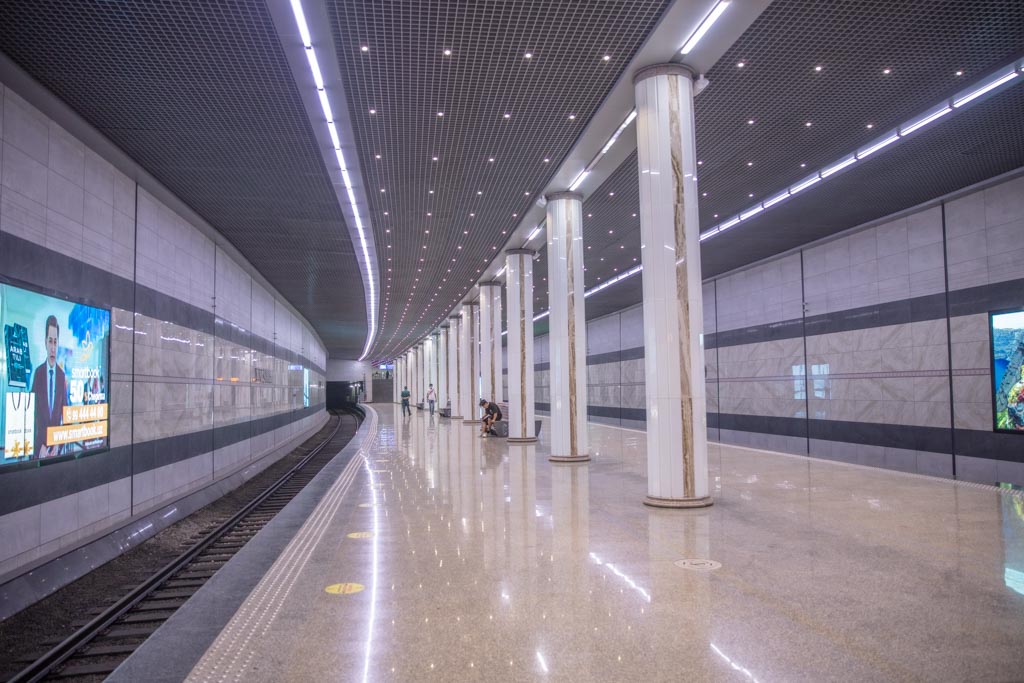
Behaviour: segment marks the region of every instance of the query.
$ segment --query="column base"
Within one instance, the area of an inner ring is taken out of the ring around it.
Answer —
[[[481,424],[479,420],[473,419],[463,419],[463,425],[475,425],[479,426]]]
[[[587,462],[591,459],[588,453],[583,455],[571,456],[550,455],[547,459],[551,462],[558,463],[570,463],[568,464]]]
[[[457,420],[463,420],[463,416],[453,415],[448,418],[454,421]]]
[[[643,501],[645,505],[659,508],[682,509],[709,507],[713,504],[713,499],[709,496],[694,498],[665,498],[648,495]]]
[[[512,437],[508,437],[507,440],[508,443],[517,444],[526,444],[535,443],[539,440],[535,437],[528,437],[522,438]]]

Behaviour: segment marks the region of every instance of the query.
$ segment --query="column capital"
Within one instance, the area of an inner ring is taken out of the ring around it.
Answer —
[[[634,85],[646,79],[662,75],[675,75],[688,77],[692,79],[697,75],[692,68],[683,64],[675,63],[663,63],[661,64],[654,64],[642,67],[634,73],[633,80]]]
[[[478,306],[480,304],[476,301],[467,301],[462,303],[463,306],[474,307]]]
[[[504,251],[505,255],[520,255],[518,254],[528,255],[532,258],[536,253],[534,250],[525,248],[517,248],[515,249],[509,249]]]
[[[562,191],[550,193],[544,195],[545,200],[549,202],[561,199],[571,199],[583,202],[583,196],[580,192],[568,191]]]
[[[461,320],[461,315],[457,314],[452,314],[448,316],[449,321],[450,320]]]
[[[481,282],[477,284],[480,288],[487,287],[501,287],[502,283],[498,281],[489,281],[485,282]]]
[[[446,322],[444,323],[443,323],[438,327],[442,330],[451,328],[450,327],[450,324]]]

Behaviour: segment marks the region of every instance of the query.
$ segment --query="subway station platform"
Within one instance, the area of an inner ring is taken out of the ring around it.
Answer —
[[[818,681],[1019,680],[1024,639],[1024,499],[1012,491],[712,443],[710,462],[714,506],[689,512],[646,508],[645,436],[642,432],[590,424],[591,463],[570,465],[548,463],[545,426],[537,445],[509,445],[503,439],[479,438],[476,427],[418,413],[404,419],[396,405],[373,405],[358,436],[322,475],[116,672],[111,680],[270,681],[366,681],[625,680]],[[681,560],[698,560],[691,569],[677,565]]]

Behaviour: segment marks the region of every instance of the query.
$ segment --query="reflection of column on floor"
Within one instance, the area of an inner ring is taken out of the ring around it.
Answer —
[[[510,567],[519,574],[526,573],[530,578],[526,585],[536,585],[536,461],[536,446],[532,444],[511,444],[509,448],[508,458],[509,478],[509,503],[508,544],[510,555]]]
[[[436,490],[438,486],[438,477],[439,459],[438,436],[437,430],[431,426],[425,438],[425,450],[426,478],[428,490],[432,492]]]
[[[451,503],[451,493],[450,470],[452,446],[452,437],[451,429],[446,428],[439,430],[438,457],[438,478],[440,487],[441,499],[442,504],[449,507]],[[451,520],[451,514],[447,510],[444,514],[445,520]]]
[[[504,445],[497,442],[486,443],[479,439],[481,454],[479,459],[481,496],[481,519],[479,529],[483,536],[484,565],[488,570],[503,568],[506,545],[506,517],[505,471],[502,454],[498,449],[504,451]]]
[[[553,614],[548,613],[546,621],[551,622],[548,628],[557,633],[569,633],[591,628],[592,597],[587,591],[599,588],[588,578],[592,564],[589,560],[589,467],[567,464],[556,464],[551,467],[552,542],[550,572],[552,593],[558,596]],[[592,680],[592,672],[586,666],[575,672],[575,680]],[[590,662],[591,658],[580,658],[580,662]]]
[[[459,536],[462,556],[470,551],[473,545],[474,533],[478,523],[478,514],[476,505],[478,480],[479,480],[477,450],[480,444],[480,440],[475,433],[467,429],[459,429],[457,433],[458,449],[459,505],[457,512],[459,519]]]
[[[647,607],[654,623],[674,622],[675,627],[666,631],[659,630],[659,637],[649,639],[654,649],[650,655],[657,660],[675,659],[686,662],[690,671],[717,671],[721,664],[710,645],[713,641],[711,610],[712,572],[681,569],[672,563],[679,559],[715,559],[710,556],[710,527],[709,512],[694,512],[685,515],[658,513],[651,513],[648,517],[651,604]],[[680,599],[686,601],[680,609]]]

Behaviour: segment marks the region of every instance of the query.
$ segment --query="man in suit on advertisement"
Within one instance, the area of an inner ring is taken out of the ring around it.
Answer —
[[[58,456],[61,449],[60,445],[46,446],[47,427],[62,425],[63,409],[66,403],[66,383],[64,371],[56,362],[56,357],[59,339],[60,328],[55,316],[50,315],[45,322],[46,335],[45,342],[47,353],[46,361],[34,370],[32,384],[32,391],[35,397],[35,426],[34,431],[35,457],[41,459]]]

